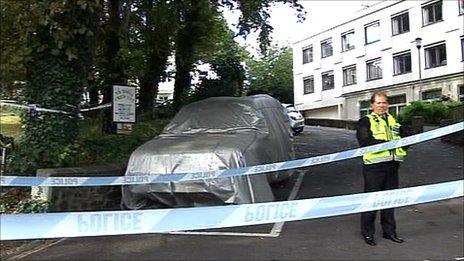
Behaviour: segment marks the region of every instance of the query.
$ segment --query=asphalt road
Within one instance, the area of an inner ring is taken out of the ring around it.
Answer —
[[[360,235],[359,214],[284,223],[278,234],[272,224],[260,226],[232,228],[213,230],[219,235],[184,235],[152,234],[64,239],[34,252],[24,253],[16,258],[36,260],[94,260],[98,259],[113,260],[139,260],[143,259],[158,260],[327,260],[464,260],[463,217],[463,198],[399,208],[396,214],[399,235],[407,241],[401,245],[382,238],[378,219],[376,237],[378,245],[374,247],[365,244]],[[463,148],[443,143],[439,139],[412,146],[407,160],[400,169],[400,187],[406,187],[463,179]],[[275,187],[275,192],[280,200],[287,199],[293,190],[297,198],[302,199],[356,193],[362,192],[361,158],[349,160],[301,169],[299,173],[305,173],[299,191],[295,186],[298,182],[298,174],[290,181]],[[357,147],[354,131],[306,126],[304,132],[295,138],[295,146],[298,158],[325,154]],[[224,235],[225,231],[237,235]]]

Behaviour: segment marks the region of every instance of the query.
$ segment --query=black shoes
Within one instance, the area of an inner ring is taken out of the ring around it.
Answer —
[[[375,246],[376,244],[376,243],[373,236],[363,236],[365,243],[371,246]]]
[[[404,240],[396,235],[391,235],[383,234],[383,238],[388,239],[396,243],[403,243],[404,241]]]
[[[383,234],[383,238],[388,239],[396,243],[403,243],[404,241],[404,240],[396,235],[391,235]],[[371,246],[375,246],[376,244],[375,240],[373,236],[363,236],[365,243]]]

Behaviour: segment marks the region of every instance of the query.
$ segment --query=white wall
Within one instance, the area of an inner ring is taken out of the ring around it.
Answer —
[[[464,65],[462,61],[460,38],[464,33],[464,16],[459,14],[458,1],[443,0],[443,21],[426,26],[422,26],[422,4],[431,1],[386,1],[365,10],[352,19],[329,30],[306,38],[293,44],[294,92],[295,104],[299,104],[298,108],[303,111],[345,103],[342,94],[372,89],[407,82],[419,80],[418,59],[418,52],[414,41],[416,37],[421,37],[423,46],[420,50],[421,57],[422,79],[457,73],[464,71]],[[424,51],[424,46],[441,41],[446,41],[447,65],[429,69],[424,69],[425,62]],[[393,60],[392,55],[410,49],[412,72],[403,75],[393,76]],[[410,31],[401,35],[392,36],[391,27],[391,15],[407,10],[409,13]],[[366,82],[366,61],[379,57],[382,59],[383,78]],[[377,20],[380,22],[381,40],[377,42],[365,45],[364,41],[364,26]],[[342,68],[356,63],[357,73],[357,84],[343,87],[343,81]],[[341,52],[341,34],[354,29],[355,33],[355,49],[345,52]],[[334,70],[335,86],[334,90],[322,91],[321,73],[330,70]],[[320,41],[332,37],[333,56],[321,59]],[[314,79],[315,93],[303,95],[303,78],[312,75]],[[309,45],[313,45],[313,62],[302,65],[302,49]]]

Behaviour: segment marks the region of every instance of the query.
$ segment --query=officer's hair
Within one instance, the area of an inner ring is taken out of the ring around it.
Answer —
[[[375,97],[382,97],[382,96],[386,98],[388,102],[388,97],[386,93],[382,91],[375,91],[372,95],[370,99],[370,102],[372,105],[375,101]]]

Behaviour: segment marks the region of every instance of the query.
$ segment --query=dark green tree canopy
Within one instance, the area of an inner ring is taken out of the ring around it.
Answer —
[[[255,60],[251,59],[248,63],[249,67],[249,75],[248,77],[249,81],[247,91],[247,95],[254,94],[265,93],[274,97],[284,103],[293,103],[293,82],[292,59],[292,51],[290,47],[280,47],[272,46],[266,55],[261,58]]]

